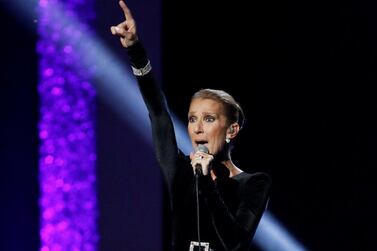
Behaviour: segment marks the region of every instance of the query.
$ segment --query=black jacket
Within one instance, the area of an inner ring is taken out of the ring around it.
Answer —
[[[210,176],[202,176],[199,181],[200,187],[200,222],[201,242],[210,242],[210,248],[216,251],[224,251],[231,250],[244,251],[248,250],[258,224],[267,205],[271,184],[271,178],[266,173],[256,173],[250,174],[244,172],[231,178],[218,179],[214,182]],[[178,148],[172,122],[163,92],[154,81],[152,72],[145,75],[137,77],[139,87],[145,103],[149,112],[152,128],[154,149],[168,188],[172,213],[172,251],[188,251],[190,242],[198,240],[197,229],[196,199],[195,188],[195,177],[192,170],[189,157],[184,155]],[[136,68],[142,68],[147,65],[148,61],[145,51],[140,42],[127,49],[131,64]]]

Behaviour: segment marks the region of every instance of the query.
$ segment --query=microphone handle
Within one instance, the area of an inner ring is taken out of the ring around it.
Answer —
[[[203,175],[202,174],[202,168],[201,163],[200,165],[199,163],[195,165],[195,174],[199,176]]]

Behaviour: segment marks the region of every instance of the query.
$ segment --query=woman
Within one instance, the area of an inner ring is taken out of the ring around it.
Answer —
[[[122,46],[126,48],[129,56],[133,71],[137,78],[139,87],[148,110],[151,121],[155,153],[164,175],[168,187],[172,212],[172,247],[174,251],[197,250],[199,245],[204,247],[200,250],[226,251],[231,250],[249,250],[250,243],[267,204],[271,185],[271,181],[268,175],[263,173],[257,173],[249,174],[236,167],[231,158],[232,141],[238,134],[242,126],[244,117],[242,110],[238,103],[226,92],[219,90],[206,89],[198,91],[192,98],[188,114],[188,130],[193,148],[198,150],[186,157],[178,148],[172,122],[163,93],[156,84],[152,75],[150,62],[137,36],[136,24],[129,9],[124,2],[119,2],[125,16],[125,21],[111,28],[112,34],[119,37]]]

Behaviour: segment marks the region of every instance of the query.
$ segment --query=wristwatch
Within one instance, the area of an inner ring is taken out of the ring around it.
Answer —
[[[139,69],[132,66],[131,67],[134,75],[137,76],[143,76],[147,74],[151,71],[152,67],[151,66],[150,60],[148,60],[147,64],[143,68],[139,68]]]

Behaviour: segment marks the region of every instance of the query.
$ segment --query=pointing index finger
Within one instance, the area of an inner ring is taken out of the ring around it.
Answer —
[[[120,0],[122,1],[119,1],[119,4],[123,11],[125,16],[126,20],[132,20],[133,18],[131,12],[127,6],[124,1]]]

